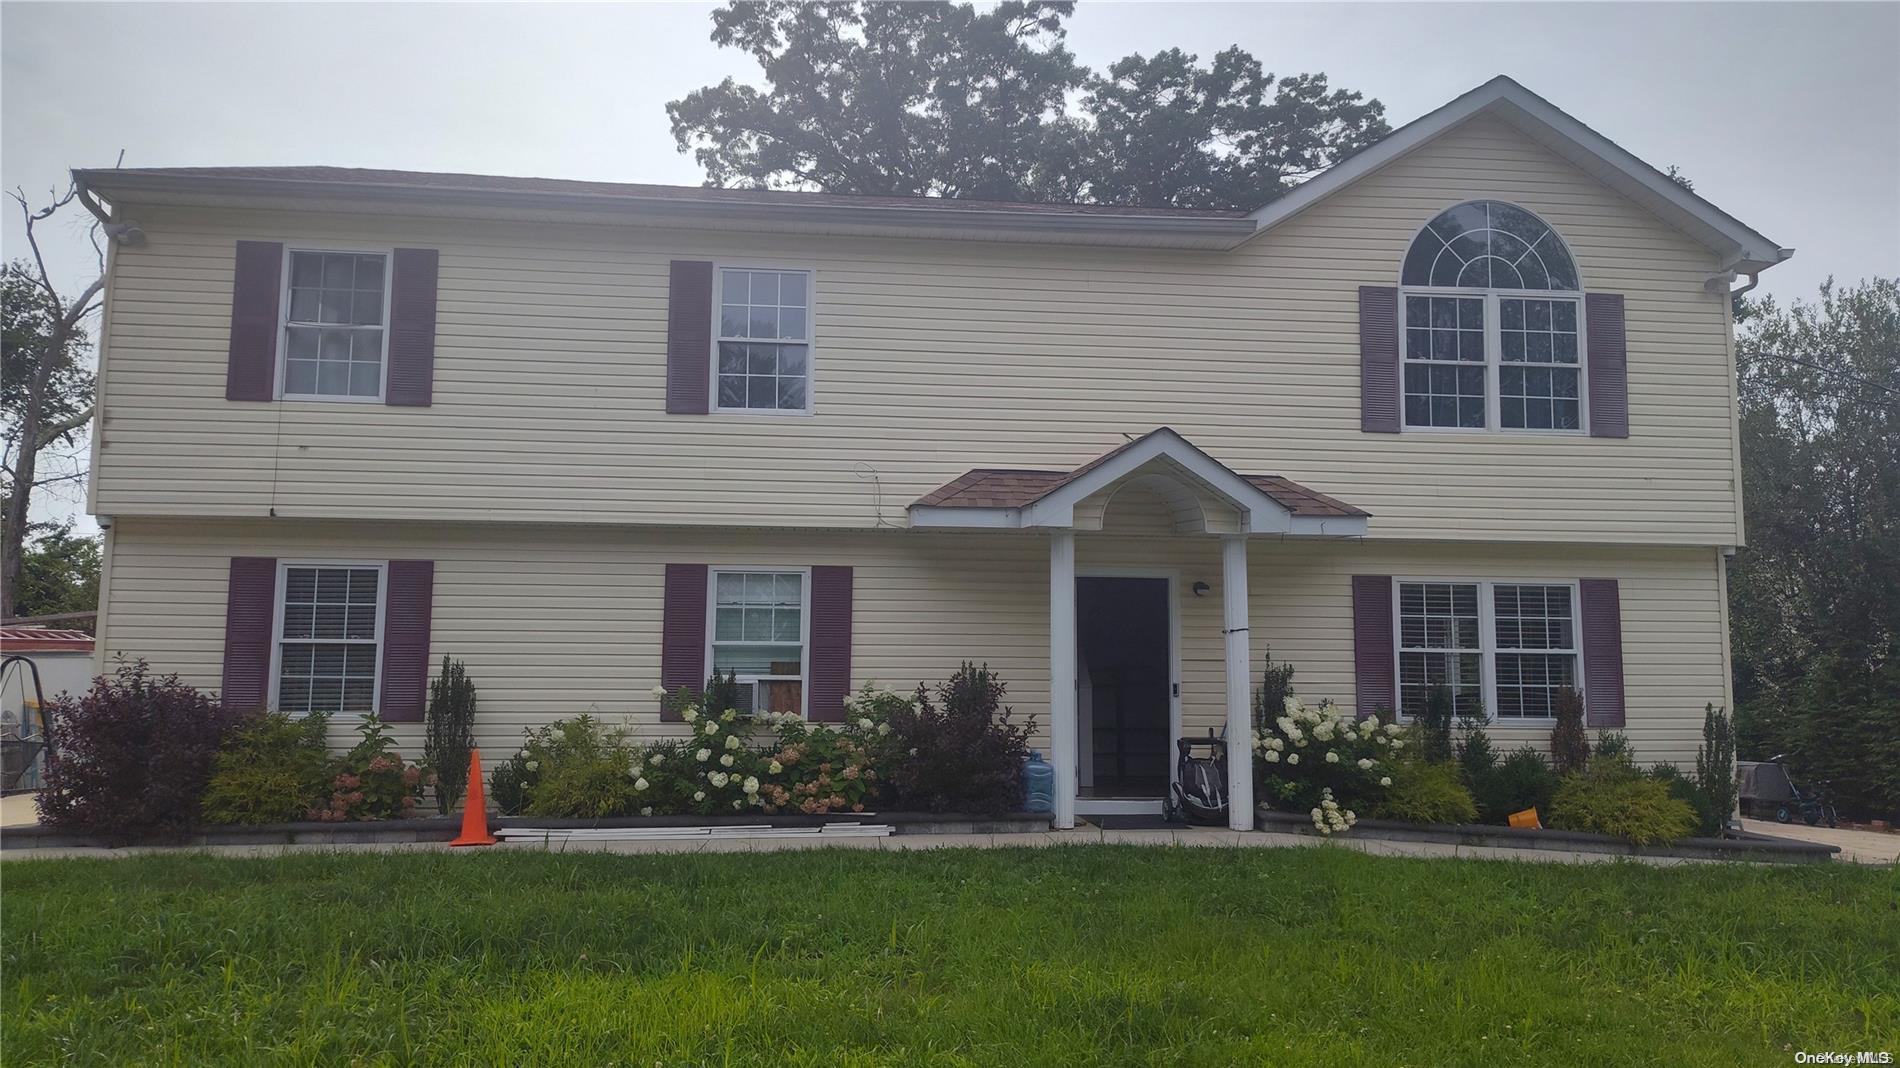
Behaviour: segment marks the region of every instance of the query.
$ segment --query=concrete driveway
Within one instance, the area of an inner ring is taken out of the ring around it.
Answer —
[[[1802,823],[1782,824],[1771,821],[1743,819],[1744,829],[1754,833],[1839,846],[1842,851],[1837,859],[1853,862],[1869,864],[1894,864],[1900,861],[1900,833],[1812,827]]]

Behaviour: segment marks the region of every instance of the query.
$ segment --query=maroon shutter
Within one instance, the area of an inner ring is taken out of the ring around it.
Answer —
[[[1619,585],[1616,579],[1581,579],[1579,585],[1580,598],[1579,615],[1587,726],[1601,728],[1622,728],[1625,723],[1625,705]]]
[[[388,565],[379,715],[391,722],[421,722],[423,715],[430,660],[434,562],[425,560],[391,560]]]
[[[1361,717],[1375,713],[1386,715],[1397,709],[1396,661],[1394,635],[1392,580],[1390,576],[1372,576],[1356,575],[1351,578],[1355,670],[1356,712]]]
[[[665,568],[661,652],[661,684],[670,694],[683,687],[693,694],[703,693],[707,680],[705,656],[709,566],[702,564],[666,564]],[[677,722],[681,718],[663,704],[661,714],[662,721]]]
[[[853,595],[853,568],[844,566],[814,566],[811,571],[808,718],[816,722],[842,722],[845,717],[845,700],[850,693]]]
[[[385,398],[387,406],[431,406],[436,327],[439,253],[434,249],[399,248],[394,250],[390,281],[388,357]]]
[[[713,270],[712,262],[676,260],[671,262],[668,312],[666,409],[669,414],[705,415],[710,412],[710,388]],[[694,685],[704,685],[704,678]]]
[[[280,243],[239,240],[236,244],[227,373],[227,401],[271,401],[275,398],[276,364],[284,246]]]
[[[1590,435],[1596,437],[1628,438],[1629,434],[1627,382],[1627,353],[1624,297],[1620,294],[1590,293],[1586,295],[1587,359]]]
[[[270,692],[269,672],[276,605],[277,562],[275,558],[235,557],[230,559],[221,699],[226,708],[244,714],[264,709]]]
[[[1400,365],[1398,323],[1397,289],[1393,287],[1362,286],[1359,290],[1362,432],[1398,433],[1400,429]]]

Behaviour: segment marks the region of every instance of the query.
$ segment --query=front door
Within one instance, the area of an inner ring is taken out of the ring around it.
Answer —
[[[1169,580],[1160,577],[1082,577],[1077,580],[1079,794],[1086,799],[1158,799],[1165,796],[1170,778],[1172,679]]]

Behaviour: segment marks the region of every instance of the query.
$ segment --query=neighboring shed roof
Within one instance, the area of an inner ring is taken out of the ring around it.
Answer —
[[[0,626],[0,654],[21,654],[39,652],[65,652],[91,654],[94,648],[94,637],[82,631],[29,626]]]

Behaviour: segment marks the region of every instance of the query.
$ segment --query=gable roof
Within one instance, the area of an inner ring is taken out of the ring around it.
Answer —
[[[1723,256],[1726,269],[1747,273],[1763,270],[1794,254],[1774,242],[1510,78],[1500,75],[1401,128],[1369,147],[1323,172],[1252,213],[1261,234],[1474,117],[1488,115],[1502,120],[1650,212]]]
[[[671,223],[722,229],[1223,250],[1234,249],[1481,113],[1499,118],[1724,257],[1726,269],[1752,274],[1793,254],[1507,77],[1499,76],[1425,115],[1252,212],[1239,210],[985,201],[937,197],[869,196],[777,190],[733,189],[317,166],[78,169],[72,173],[79,188],[113,199],[169,203],[549,220]]]
[[[1277,475],[1241,475],[1232,470],[1165,425],[1070,470],[974,469],[923,496],[909,507],[913,526],[1068,527],[1077,502],[1111,487],[1119,480],[1159,461],[1233,504],[1249,520],[1243,531],[1299,534],[1364,535],[1369,513]]]

